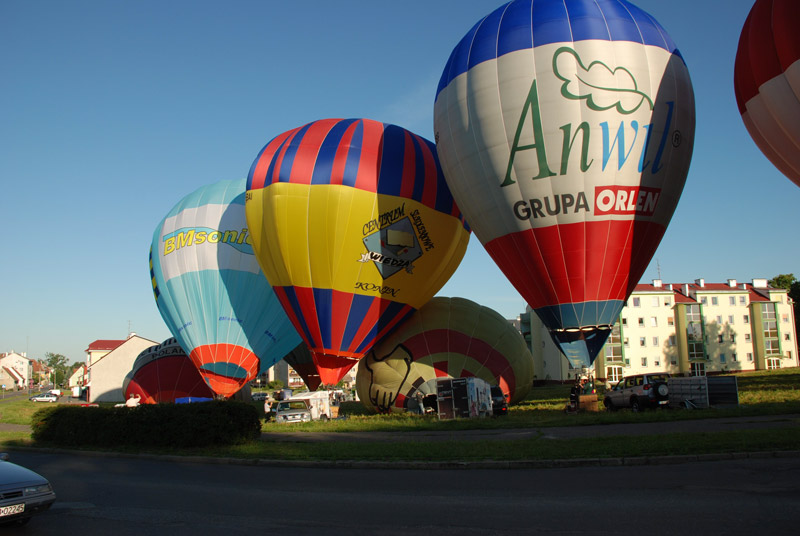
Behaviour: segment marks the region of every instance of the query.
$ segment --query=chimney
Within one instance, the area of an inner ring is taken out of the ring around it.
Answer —
[[[747,284],[745,283],[741,283],[740,286],[741,289],[743,290],[747,290]]]
[[[671,284],[667,284],[666,288],[671,291],[673,290],[673,284],[669,283]]]
[[[688,297],[689,295],[689,285],[687,284],[683,284],[682,293],[686,296]]]
[[[662,288],[663,284],[661,279],[655,279],[651,281],[653,282],[652,283],[655,288]]]
[[[732,288],[736,288],[737,286],[737,281],[734,279],[728,279],[727,282],[729,287]]]
[[[699,286],[700,288],[704,288],[705,282],[706,281],[702,278],[695,280],[695,284]]]
[[[754,288],[759,288],[764,289],[768,288],[768,284],[766,279],[761,279],[763,278],[755,279],[755,277],[752,281],[752,284]]]

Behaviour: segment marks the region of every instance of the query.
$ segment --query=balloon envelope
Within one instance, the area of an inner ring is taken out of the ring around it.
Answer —
[[[245,216],[245,179],[220,182],[200,188],[180,201],[156,228],[151,247],[151,275],[157,306],[172,334],[187,352],[213,391],[227,398],[240,390],[244,384],[271,366],[299,343],[300,339],[259,267],[254,255]]]
[[[316,121],[277,136],[264,147],[255,160],[248,175],[246,211],[256,253],[266,276],[310,350],[323,384],[334,384],[381,338],[431,298],[450,277],[465,253],[470,234],[443,178],[433,144],[403,128],[366,119],[330,119]]]
[[[795,0],[757,0],[746,19],[740,38],[734,67],[734,87],[739,110],[747,130],[765,156],[785,175],[800,187],[800,31],[800,3]]]
[[[142,403],[174,403],[176,398],[188,397],[197,398],[213,398],[214,394],[191,360],[180,346],[175,338],[171,338],[158,345],[152,346],[139,354],[123,383],[123,391],[126,399],[133,395],[139,395]]]
[[[439,157],[450,189],[473,230],[492,258],[541,319],[574,368],[590,365],[603,345],[624,304],[655,252],[682,192],[692,153],[695,124],[693,91],[686,66],[670,37],[652,17],[624,0],[517,0],[501,7],[476,24],[453,51],[445,67],[434,104],[434,123]]]
[[[321,384],[320,374],[314,361],[311,352],[305,342],[302,342],[296,347],[282,358],[301,376],[310,391],[315,391]]]
[[[499,385],[513,404],[525,399],[532,386],[534,373],[532,356],[521,334],[497,312],[466,299],[458,298],[434,297],[397,330],[376,344],[359,365],[356,382],[359,398],[365,406],[377,411],[404,411],[419,391],[424,395],[436,394],[436,378],[478,377],[493,385]]]

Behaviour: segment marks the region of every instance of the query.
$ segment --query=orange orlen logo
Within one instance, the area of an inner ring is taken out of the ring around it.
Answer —
[[[652,216],[655,211],[662,189],[634,186],[597,186],[595,190],[595,215],[634,215]]]

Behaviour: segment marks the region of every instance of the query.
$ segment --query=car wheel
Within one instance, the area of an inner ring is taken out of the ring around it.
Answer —
[[[640,412],[642,409],[639,399],[636,397],[632,397],[631,400],[631,410],[634,412]]]
[[[604,407],[605,406],[608,411],[613,411],[616,409],[611,399],[607,397],[603,400]]]

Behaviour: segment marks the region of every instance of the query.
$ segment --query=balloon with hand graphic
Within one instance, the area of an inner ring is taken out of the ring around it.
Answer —
[[[436,378],[452,378],[477,377],[500,387],[509,398],[509,403],[518,403],[526,397],[532,386],[534,373],[532,356],[522,335],[500,314],[489,308],[463,298],[434,297],[391,334],[379,341],[360,363],[356,378],[356,386],[359,397],[365,407],[380,412],[401,412],[410,409],[410,400],[418,400],[417,394],[428,395],[436,394]]]
[[[316,121],[277,136],[260,151],[248,175],[246,212],[256,255],[278,298],[310,350],[323,384],[335,385],[372,346],[436,294],[452,274],[464,256],[470,233],[444,181],[433,144],[401,127],[366,119],[328,119]]]
[[[434,127],[439,157],[450,189],[474,232],[498,266],[541,319],[573,368],[588,367],[604,344],[627,299],[649,263],[667,227],[682,192],[691,159],[695,127],[694,95],[687,68],[672,39],[652,17],[626,0],[516,0],[502,6],[477,23],[454,49],[441,76],[434,105]]]
[[[171,332],[193,361],[211,389],[219,396],[230,397],[261,372],[265,371],[299,343],[300,339],[263,274],[254,255],[245,215],[245,179],[220,182],[202,187],[182,199],[157,226],[152,241],[150,257],[151,279],[158,309]]]

